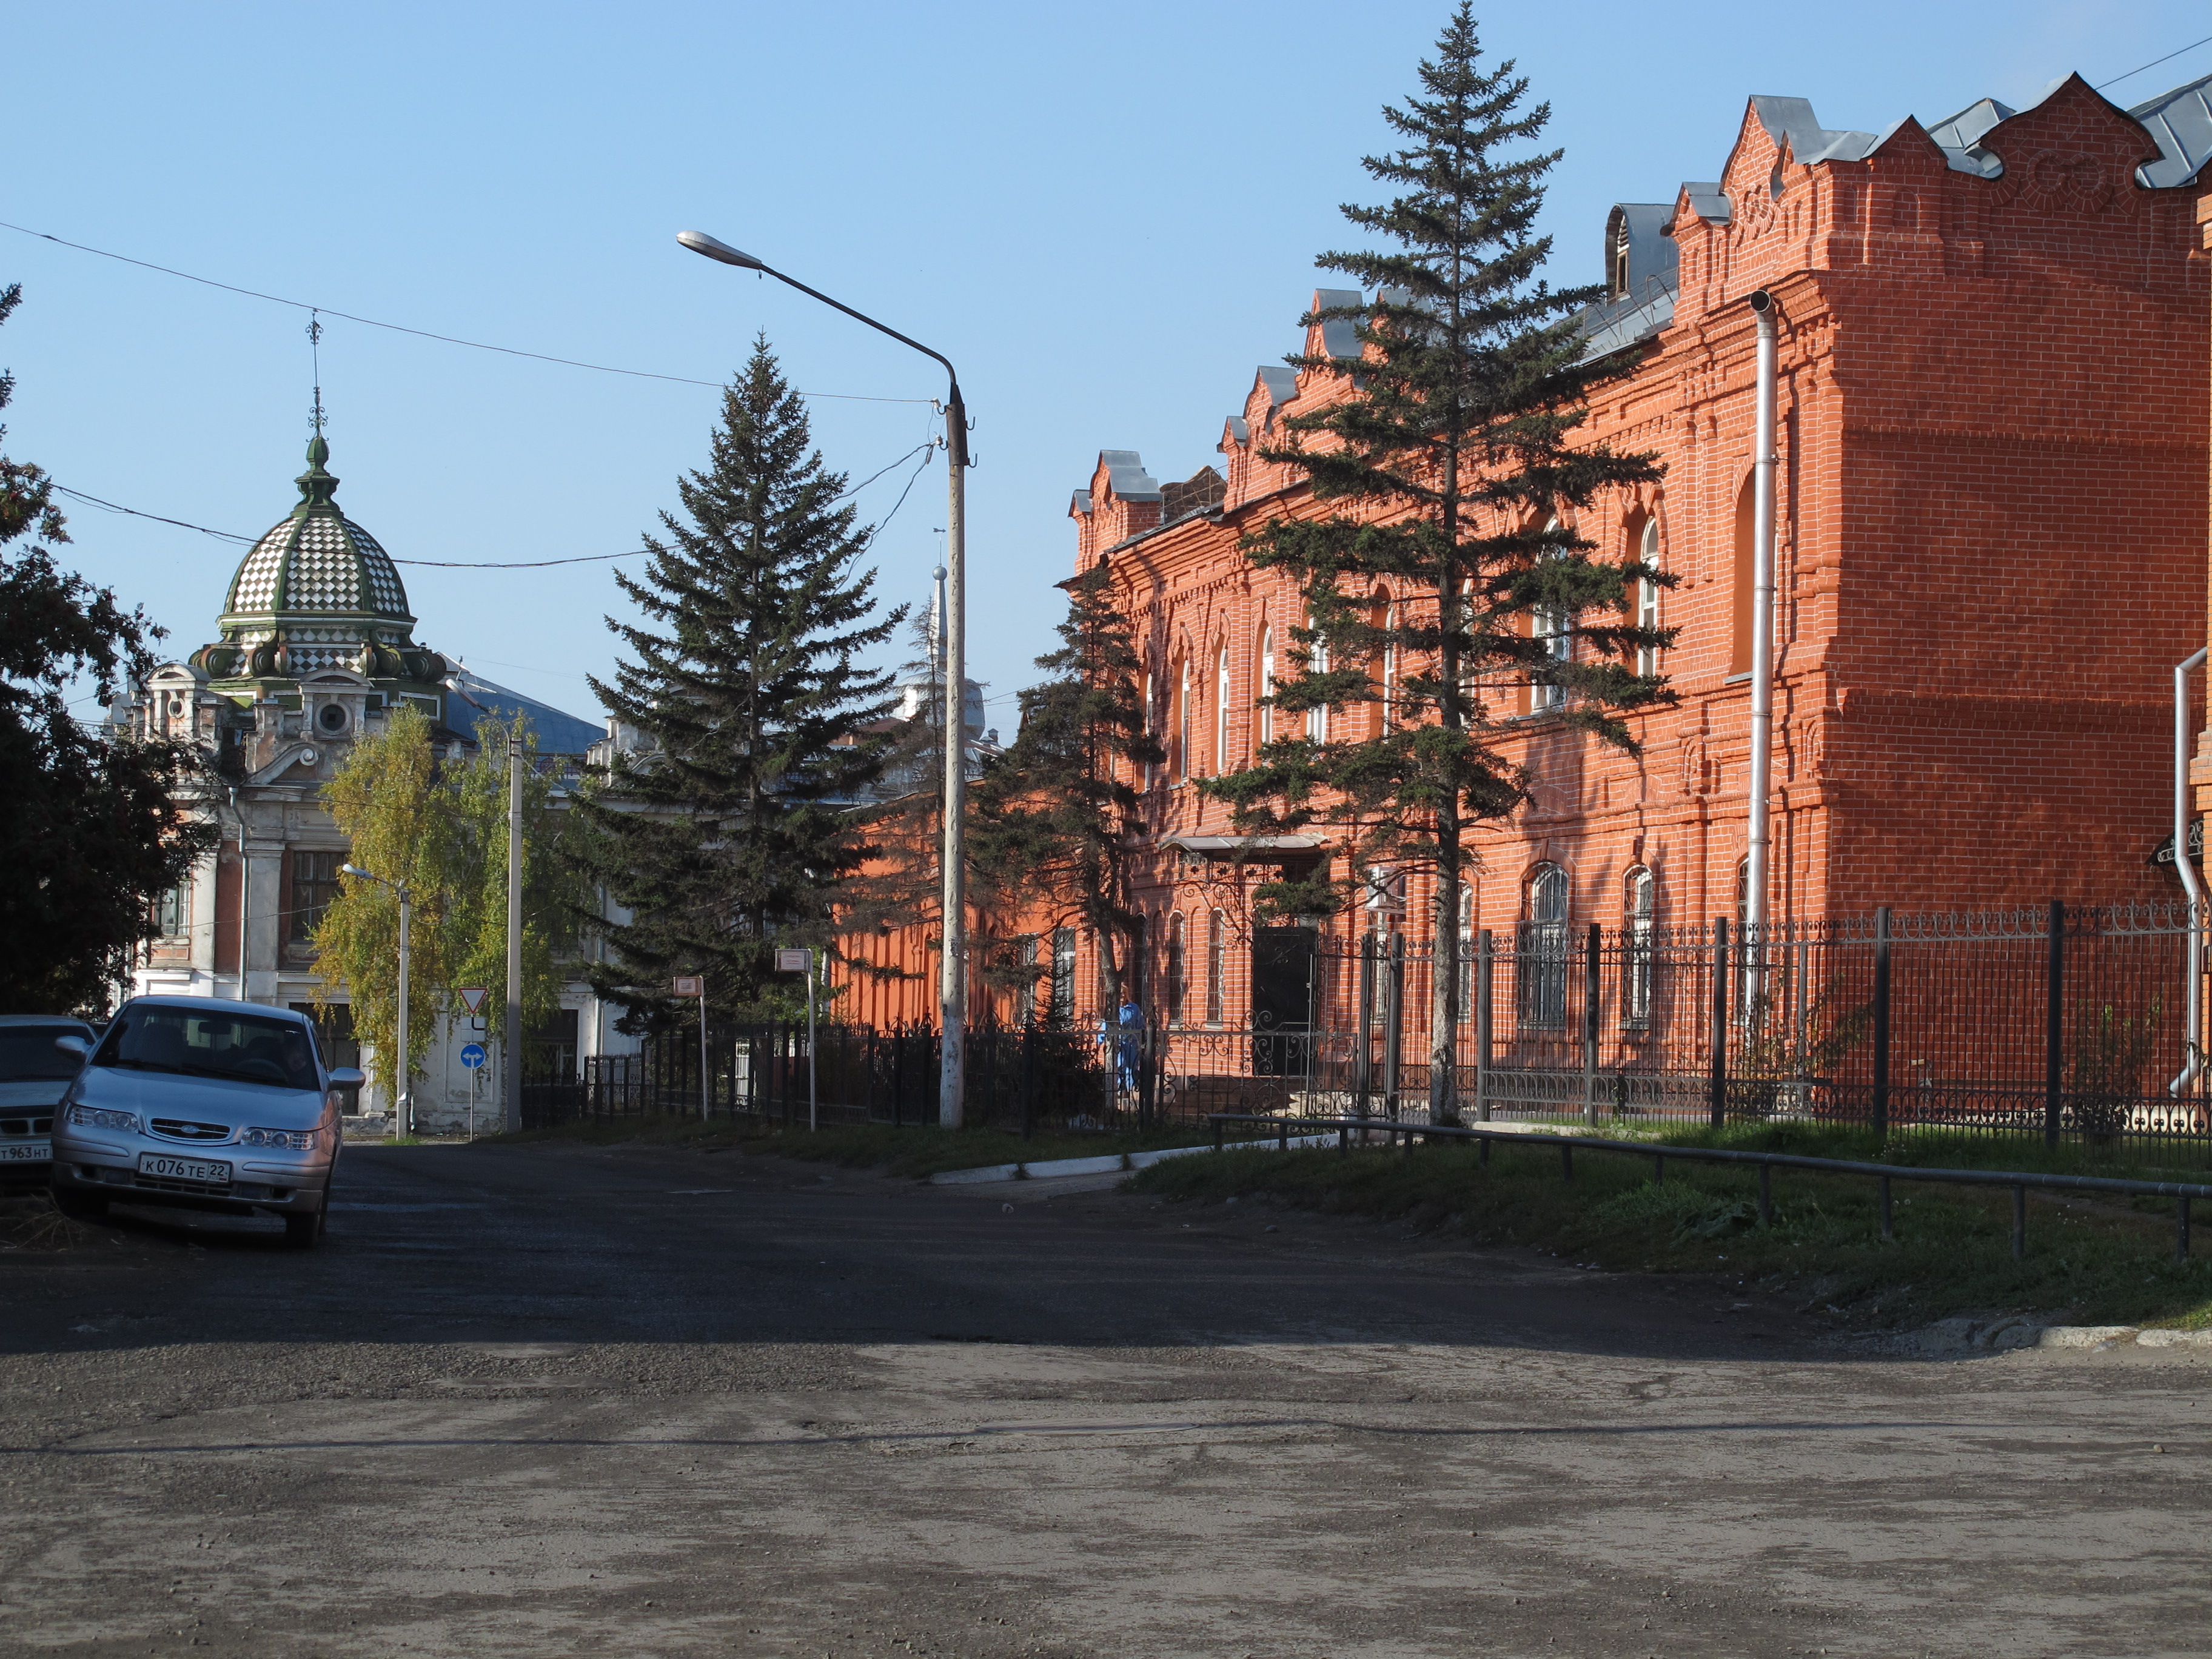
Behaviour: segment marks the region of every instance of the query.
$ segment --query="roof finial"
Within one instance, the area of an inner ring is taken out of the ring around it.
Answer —
[[[319,375],[319,342],[322,333],[318,311],[311,310],[311,320],[306,331],[310,342],[313,376],[313,401],[311,410],[312,435],[307,449],[308,468],[295,480],[303,500],[295,510],[295,517],[316,507],[330,507],[339,480],[325,470],[330,450],[324,432],[326,418],[320,395]]]
[[[319,380],[319,341],[323,333],[319,319],[319,310],[311,309],[311,320],[306,331],[311,344],[311,360],[313,367],[313,399],[311,413],[311,422],[316,439],[320,439],[325,422],[325,413],[321,401]]]

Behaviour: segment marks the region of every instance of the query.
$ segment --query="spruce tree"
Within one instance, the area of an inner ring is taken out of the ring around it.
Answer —
[[[1591,388],[1632,368],[1632,358],[1590,362],[1574,314],[1601,297],[1598,288],[1553,289],[1540,276],[1551,242],[1532,230],[1558,151],[1531,153],[1551,111],[1522,106],[1528,85],[1509,60],[1485,73],[1471,6],[1462,1],[1419,72],[1422,94],[1382,112],[1405,147],[1363,162],[1375,179],[1401,192],[1383,206],[1345,206],[1350,222],[1395,248],[1323,253],[1318,265],[1352,275],[1374,298],[1314,312],[1304,323],[1351,322],[1357,355],[1291,357],[1292,366],[1351,378],[1349,395],[1291,417],[1286,443],[1264,454],[1301,469],[1329,517],[1274,520],[1244,541],[1253,562],[1296,573],[1310,613],[1272,702],[1282,711],[1334,710],[1326,741],[1297,732],[1263,747],[1254,767],[1203,784],[1234,804],[1241,828],[1273,834],[1328,824],[1343,836],[1352,873],[1374,864],[1433,874],[1431,1110],[1435,1121],[1456,1121],[1455,1042],[1461,1023],[1461,896],[1469,825],[1502,820],[1528,798],[1528,778],[1501,741],[1536,687],[1551,720],[1632,752],[1624,712],[1672,699],[1661,680],[1633,672],[1632,652],[1668,637],[1629,625],[1623,609],[1634,580],[1668,579],[1632,558],[1607,561],[1573,521],[1601,492],[1657,479],[1654,459],[1576,440]],[[1342,888],[1287,881],[1263,885],[1255,896],[1277,912],[1334,908]]]
[[[982,775],[972,793],[976,821],[970,837],[978,872],[997,890],[1047,908],[1091,931],[1098,944],[1103,981],[1117,1002],[1129,988],[1142,922],[1133,894],[1141,846],[1140,793],[1133,780],[1165,757],[1146,725],[1140,684],[1141,662],[1127,617],[1117,606],[1109,570],[1103,562],[1068,583],[1069,612],[1058,628],[1062,647],[1036,659],[1052,678],[1020,693],[1021,726],[1014,743]]]
[[[776,945],[831,945],[836,893],[869,854],[860,803],[883,769],[891,678],[858,660],[890,636],[903,612],[872,623],[874,573],[854,568],[872,538],[843,498],[847,482],[813,450],[804,402],[786,383],[763,336],[725,399],[708,467],[678,480],[683,514],[662,514],[667,540],[647,537],[651,559],[642,580],[617,576],[643,619],[609,623],[628,649],[611,684],[592,681],[606,708],[647,739],[639,752],[619,757],[581,804],[590,870],[632,921],[604,927],[615,959],[590,969],[596,989],[626,1006],[632,1030],[670,1023],[669,977],[701,974],[715,1012],[758,1016],[782,1012],[790,996],[773,974]]]

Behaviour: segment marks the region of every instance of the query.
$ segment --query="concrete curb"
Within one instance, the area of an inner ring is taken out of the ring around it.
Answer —
[[[927,1177],[927,1184],[951,1185],[1098,1174],[1142,1169],[1166,1159],[1213,1151],[1210,1145],[1089,1158],[1028,1163],[1012,1163],[966,1170],[943,1171]],[[1289,1146],[1301,1148],[1337,1143],[1336,1131],[1327,1133],[1290,1137]],[[1235,1150],[1277,1150],[1279,1143],[1273,1139],[1252,1142]]]
[[[2103,1352],[2121,1346],[2212,1353],[2212,1330],[2144,1329],[2125,1326],[2040,1326],[2027,1319],[2018,1317],[1990,1321],[1955,1318],[1941,1321],[1899,1339],[1899,1346],[1909,1351],[1932,1355],[2024,1350]]]

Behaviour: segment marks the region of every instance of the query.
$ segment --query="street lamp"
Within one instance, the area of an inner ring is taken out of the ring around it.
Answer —
[[[411,1133],[414,1129],[409,1056],[409,985],[410,895],[408,886],[376,875],[351,863],[342,866],[343,873],[386,886],[397,894],[399,908],[398,957],[398,981],[397,998],[397,1097],[395,1107],[400,1133]]]
[[[947,370],[950,387],[945,409],[945,442],[949,460],[948,595],[945,611],[945,737],[941,891],[943,949],[940,964],[941,1044],[940,1126],[960,1127],[963,1111],[966,934],[964,908],[964,471],[970,464],[967,446],[965,411],[955,368],[943,355],[702,232],[685,231],[678,234],[679,243],[711,260],[770,276],[928,356]]]

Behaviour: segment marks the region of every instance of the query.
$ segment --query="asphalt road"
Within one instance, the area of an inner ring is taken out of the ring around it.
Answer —
[[[1600,1275],[1544,1258],[1433,1244],[1389,1227],[1238,1206],[1191,1210],[1044,1183],[936,1190],[730,1154],[485,1146],[349,1150],[325,1249],[294,1255],[258,1227],[128,1218],[66,1249],[0,1255],[0,1654],[518,1655],[1130,1656],[2203,1654],[2212,1650],[2206,1563],[2212,1364],[2170,1351],[1907,1361],[1856,1348],[1725,1282]]]

